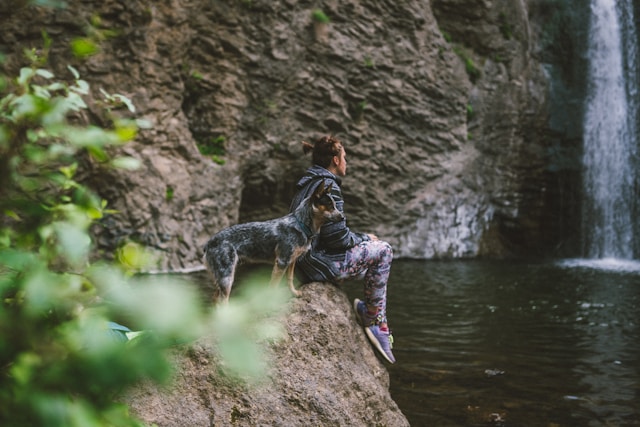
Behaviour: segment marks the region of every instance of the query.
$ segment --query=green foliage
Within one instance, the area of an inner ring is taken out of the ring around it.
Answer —
[[[459,57],[463,60],[467,74],[474,84],[481,75],[481,72],[467,51],[461,46],[455,46],[453,50]],[[452,38],[448,32],[442,31],[442,34],[444,38],[448,43],[452,43]]]
[[[121,95],[103,94],[102,104],[107,106],[111,125],[108,129],[81,124],[90,88],[74,68],[69,67],[70,80],[61,81],[41,65],[47,60],[30,53],[35,66],[22,68],[17,78],[9,82],[0,104],[0,425],[51,425],[55,426],[140,425],[128,413],[126,406],[114,403],[113,398],[120,391],[145,377],[159,381],[167,379],[171,370],[161,350],[185,331],[194,331],[198,318],[194,294],[188,287],[177,288],[168,284],[134,279],[125,264],[90,263],[92,243],[89,231],[91,224],[109,213],[105,202],[76,179],[80,162],[92,162],[107,167],[135,168],[137,160],[127,157],[112,158],[110,148],[124,144],[136,135],[138,124],[135,120],[120,118],[113,113],[118,109],[114,102],[127,106],[131,102]],[[127,342],[113,339],[111,319],[124,319],[137,328],[154,331],[154,339],[138,339]],[[150,301],[163,315],[149,312]],[[144,252],[139,246],[129,252]]]
[[[320,9],[316,9],[312,11],[312,18],[314,22],[326,24],[330,22],[330,18]]]
[[[472,58],[470,56],[464,49],[460,47],[454,48],[454,52],[463,60],[467,74],[472,82],[475,83],[481,75],[480,69],[476,65]]]
[[[174,194],[174,188],[171,186],[167,186],[166,189],[165,195],[165,199],[166,201],[170,201],[173,200]]]
[[[113,157],[114,149],[136,137],[138,129],[146,123],[122,117],[136,110],[127,97],[102,91],[98,106],[102,106],[109,126],[105,128],[83,123],[87,107],[84,98],[91,93],[89,84],[70,66],[67,80],[61,80],[43,66],[47,60],[30,51],[34,66],[22,68],[15,79],[7,79],[0,103],[0,426],[138,426],[143,425],[129,414],[127,406],[114,401],[121,392],[144,379],[163,382],[171,378],[172,367],[165,353],[170,346],[196,339],[212,328],[212,313],[205,309],[194,286],[187,282],[171,280],[167,277],[135,275],[141,268],[148,267],[153,258],[139,245],[130,242],[119,249],[115,262],[92,261],[91,224],[114,212],[107,209],[107,203],[77,179],[81,165],[92,164],[98,167],[135,169],[139,161],[130,157]],[[219,340],[226,354],[238,355],[237,347],[256,352],[245,356],[241,364],[232,365],[240,372],[244,366],[252,376],[260,372],[259,354],[239,333]],[[273,337],[271,327],[257,331],[260,336]],[[237,311],[224,318],[231,322],[243,312]]]
[[[359,111],[364,112],[368,104],[367,104],[366,100],[362,100],[364,101],[359,102],[357,106]]]
[[[99,49],[98,45],[92,40],[89,38],[83,37],[72,40],[71,45],[72,51],[75,56],[79,58],[84,58],[98,53]]]
[[[215,162],[222,165],[226,161],[222,158],[226,153],[225,145],[226,139],[223,135],[218,135],[220,136],[210,138],[197,142],[197,146],[201,154],[208,156]]]
[[[501,33],[506,40],[510,40],[513,36],[513,26],[510,22],[509,24],[506,14],[502,11],[499,15],[499,28]]]
[[[471,121],[472,120],[474,116],[474,112],[473,107],[469,102],[466,106],[467,120],[467,121]]]

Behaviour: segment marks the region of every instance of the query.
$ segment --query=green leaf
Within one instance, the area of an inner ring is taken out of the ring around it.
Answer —
[[[118,136],[119,142],[126,142],[131,141],[136,138],[137,132],[137,127],[134,125],[123,126],[121,125],[116,128],[115,132]]]
[[[50,79],[54,77],[54,74],[47,70],[43,69],[37,69],[34,73],[46,79]]]
[[[99,50],[98,45],[92,40],[88,38],[77,38],[71,41],[71,48],[74,55],[75,56],[82,59],[96,54]]]
[[[152,125],[151,121],[144,119],[136,119],[135,123],[139,129],[148,129],[152,128],[153,125]]]
[[[77,166],[79,165],[75,162],[68,166],[65,166],[59,168],[59,169],[63,174],[66,178],[70,179],[74,177],[77,171]]]
[[[55,92],[58,91],[65,90],[67,86],[62,83],[58,82],[55,82],[45,87],[51,92]]]
[[[57,222],[53,224],[57,239],[60,252],[72,265],[76,266],[80,265],[86,261],[88,256],[91,244],[91,240],[86,232],[85,228],[80,225],[64,221],[66,222]]]
[[[129,170],[136,170],[140,168],[141,163],[139,159],[132,157],[118,157],[113,159],[111,163],[115,168]]]
[[[22,87],[26,88],[28,83],[30,80],[35,74],[35,70],[31,68],[25,67],[20,70],[20,72],[19,76],[17,80],[18,85],[22,86]]]
[[[121,103],[125,105],[129,111],[133,113],[136,111],[135,107],[129,98],[123,95],[119,94],[114,94],[113,97],[116,101]]]
[[[80,80],[80,79],[76,81],[76,86],[73,86],[69,88],[70,90],[82,95],[87,95],[90,93],[90,89],[89,84],[84,80]]]
[[[10,369],[11,371],[11,375],[18,383],[23,385],[28,383],[37,372],[37,368],[41,365],[42,361],[40,356],[32,352],[22,353]]]
[[[70,109],[74,111],[78,111],[82,109],[86,109],[88,108],[86,104],[80,95],[71,91],[66,98],[65,105]]]
[[[41,106],[39,99],[35,96],[27,93],[15,98],[12,102],[13,111],[12,115],[16,121],[22,119],[26,117],[34,116],[41,111],[40,104]]]
[[[126,268],[133,271],[139,271],[147,269],[150,267],[154,257],[143,247],[136,243],[129,242],[117,250],[117,259]]]
[[[86,147],[90,149],[100,148],[106,145],[116,143],[120,141],[118,137],[115,133],[93,126],[88,127],[67,127],[63,136],[71,144],[78,147]]]
[[[48,89],[44,87],[36,85],[32,85],[32,89],[35,96],[41,98],[46,99],[50,99],[51,95]]]
[[[80,75],[76,68],[70,65],[67,65],[67,67],[73,75],[75,79],[79,79]]]
[[[93,220],[97,220],[102,218],[103,214],[102,210],[93,207],[89,207],[86,212],[89,218]]]

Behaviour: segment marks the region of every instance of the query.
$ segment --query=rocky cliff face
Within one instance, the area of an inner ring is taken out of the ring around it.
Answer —
[[[24,47],[40,47],[42,28],[54,39],[50,65],[62,76],[71,62],[94,87],[127,95],[153,126],[123,150],[142,161],[142,170],[112,176],[90,176],[95,186],[119,213],[106,221],[96,235],[101,248],[110,249],[129,239],[149,245],[161,255],[160,269],[200,267],[201,247],[210,235],[232,223],[278,216],[286,213],[294,184],[311,160],[303,157],[299,141],[333,133],[345,142],[350,166],[344,189],[351,228],[374,233],[393,244],[397,257],[446,257],[499,256],[542,248],[548,241],[543,228],[548,179],[545,170],[546,78],[535,54],[536,35],[530,26],[527,1],[448,0],[298,1],[249,0],[245,1],[172,0],[163,2],[111,0],[94,2],[72,0],[66,9],[50,10],[34,7],[12,8],[9,19],[0,22],[0,49],[7,53],[6,69],[15,70],[23,63],[20,53]],[[116,29],[116,35],[106,38],[99,53],[80,63],[69,55],[66,42],[93,29]],[[318,23],[313,11],[321,9],[330,22]]]

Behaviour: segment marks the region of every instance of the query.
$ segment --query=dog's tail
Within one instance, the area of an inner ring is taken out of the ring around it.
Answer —
[[[238,257],[234,247],[223,240],[211,238],[204,247],[203,262],[213,278],[215,289],[214,301],[221,297],[224,301],[228,300],[230,291],[232,286],[235,273],[235,268],[238,261]]]

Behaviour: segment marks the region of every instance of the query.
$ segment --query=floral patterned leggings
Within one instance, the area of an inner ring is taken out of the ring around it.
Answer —
[[[389,277],[391,264],[393,257],[393,251],[390,244],[381,240],[371,240],[362,242],[347,251],[344,262],[336,262],[335,265],[340,273],[336,278],[340,280],[349,279],[360,279],[364,278],[364,301],[368,307],[378,307],[378,312],[376,319],[376,323],[387,323],[386,312],[387,282]]]

